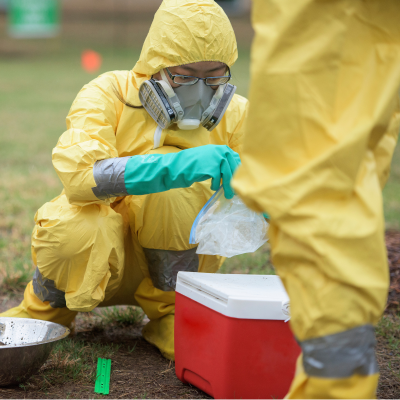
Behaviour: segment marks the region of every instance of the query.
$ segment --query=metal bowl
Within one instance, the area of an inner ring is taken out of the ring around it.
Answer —
[[[40,320],[23,318],[14,318],[0,317],[0,386],[4,386],[22,383],[39,370],[48,357],[56,341],[66,338],[71,333],[69,329],[59,324]]]

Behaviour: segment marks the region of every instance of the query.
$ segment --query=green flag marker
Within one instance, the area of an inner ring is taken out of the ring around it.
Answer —
[[[109,393],[110,376],[111,370],[111,361],[110,359],[106,359],[98,358],[97,369],[97,379],[96,379],[94,392],[100,394],[108,395]]]

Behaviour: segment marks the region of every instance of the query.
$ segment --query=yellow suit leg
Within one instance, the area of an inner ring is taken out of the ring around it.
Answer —
[[[371,394],[375,393],[379,378],[378,374],[366,376],[355,374],[349,378],[338,381],[337,379],[328,379],[311,377],[306,374],[303,367],[303,357],[300,355],[297,362],[296,369],[296,375],[292,383],[290,392],[286,398],[299,399],[320,399],[322,394],[322,393],[330,395],[324,398],[339,399],[368,399],[372,397]]]
[[[370,1],[342,0],[323,2],[316,0],[254,0],[253,23],[256,33],[252,50],[250,105],[242,156],[242,165],[235,176],[233,186],[248,205],[257,210],[266,212],[271,216],[270,235],[272,260],[291,298],[291,327],[304,352],[288,398],[370,398],[375,396],[378,373],[374,350],[375,344],[373,325],[377,323],[384,309],[389,281],[384,236],[384,225],[381,189],[387,174],[398,128],[389,128],[390,119],[396,109],[396,98],[400,80],[400,8],[397,0]]]
[[[174,322],[175,300],[175,291],[165,291],[155,288],[150,278],[145,278],[140,285],[135,293],[135,297],[138,303],[143,309],[150,320],[143,329],[142,334],[145,339],[154,346],[158,347],[164,357],[174,361]]]
[[[61,195],[39,209],[35,217],[36,224],[32,236],[32,251],[33,261],[37,266],[33,281],[29,283],[24,293],[24,299],[18,307],[5,312],[0,316],[30,317],[70,325],[78,311],[90,311],[102,302],[113,297],[121,285],[124,268],[124,229],[123,217],[108,206],[92,205],[82,207],[69,204],[65,196]],[[140,281],[144,278],[140,274]],[[132,291],[137,288],[138,282]]]

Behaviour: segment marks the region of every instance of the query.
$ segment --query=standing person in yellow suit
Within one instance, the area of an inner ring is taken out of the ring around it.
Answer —
[[[84,86],[73,103],[67,119],[67,131],[62,135],[53,151],[53,165],[65,188],[60,196],[41,207],[36,214],[32,240],[32,257],[37,268],[32,281],[27,286],[22,303],[0,316],[35,318],[70,325],[79,311],[92,311],[96,306],[120,305],[140,305],[151,321],[142,330],[144,338],[159,348],[165,358],[174,359],[174,320],[176,275],[178,271],[216,272],[224,260],[220,256],[197,255],[195,246],[189,244],[190,228],[199,211],[222,182],[227,197],[234,196],[229,182],[240,161],[239,153],[248,100],[234,93],[237,88],[229,83],[231,66],[237,58],[237,47],[234,32],[226,15],[213,0],[165,0],[156,13],[138,61],[132,71],[117,71],[106,73]]]
[[[253,0],[253,25],[256,33],[252,50],[250,105],[242,156],[242,164],[233,180],[233,187],[250,208],[270,214],[270,237],[273,263],[287,290],[291,301],[291,327],[302,349],[288,398],[375,398],[379,374],[375,354],[374,326],[380,319],[385,306],[389,279],[384,237],[384,222],[381,190],[387,178],[399,128],[398,92],[400,81],[400,2],[396,0],[330,0]]]

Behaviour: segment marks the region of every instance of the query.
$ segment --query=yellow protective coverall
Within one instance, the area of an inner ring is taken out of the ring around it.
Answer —
[[[297,371],[287,398],[370,398],[375,396],[378,379],[378,370],[374,353],[375,341],[373,325],[379,321],[385,306],[388,286],[388,271],[384,237],[384,224],[381,189],[386,180],[399,129],[399,113],[397,95],[400,79],[400,2],[396,0],[331,0],[253,0],[253,24],[256,33],[252,50],[250,105],[242,156],[242,164],[233,180],[233,186],[246,203],[255,210],[267,212],[271,216],[270,237],[273,263],[287,290],[291,301],[291,327],[304,352],[298,361]]]
[[[127,102],[140,107],[138,89],[141,83],[163,68],[202,61],[220,61],[231,67],[237,58],[237,46],[232,26],[222,9],[213,0],[165,0],[156,13],[138,61],[132,71],[117,71],[106,73],[84,86],[73,103],[67,118],[67,131],[63,133],[53,151],[53,165],[65,188],[60,196],[41,207],[36,214],[32,240],[32,256],[37,269],[32,282],[28,284],[21,305],[2,314],[2,316],[31,317],[70,325],[78,311],[90,311],[96,307],[121,304],[140,305],[151,321],[143,329],[144,338],[159,348],[164,356],[170,359],[174,358],[173,326],[174,322],[175,292],[168,286],[172,267],[176,276],[177,270],[194,270],[202,272],[216,272],[224,260],[220,256],[197,255],[195,246],[189,244],[190,229],[197,214],[211,196],[210,181],[195,184],[189,188],[142,196],[130,196],[99,200],[91,189],[96,186],[93,174],[93,165],[98,160],[155,153],[162,154],[210,144],[227,145],[239,153],[248,101],[239,95],[234,96],[219,125],[211,133],[202,127],[189,131],[179,130],[175,125],[162,131],[161,136],[156,133],[157,125],[144,108],[130,108],[121,103],[114,91],[115,87]]]

